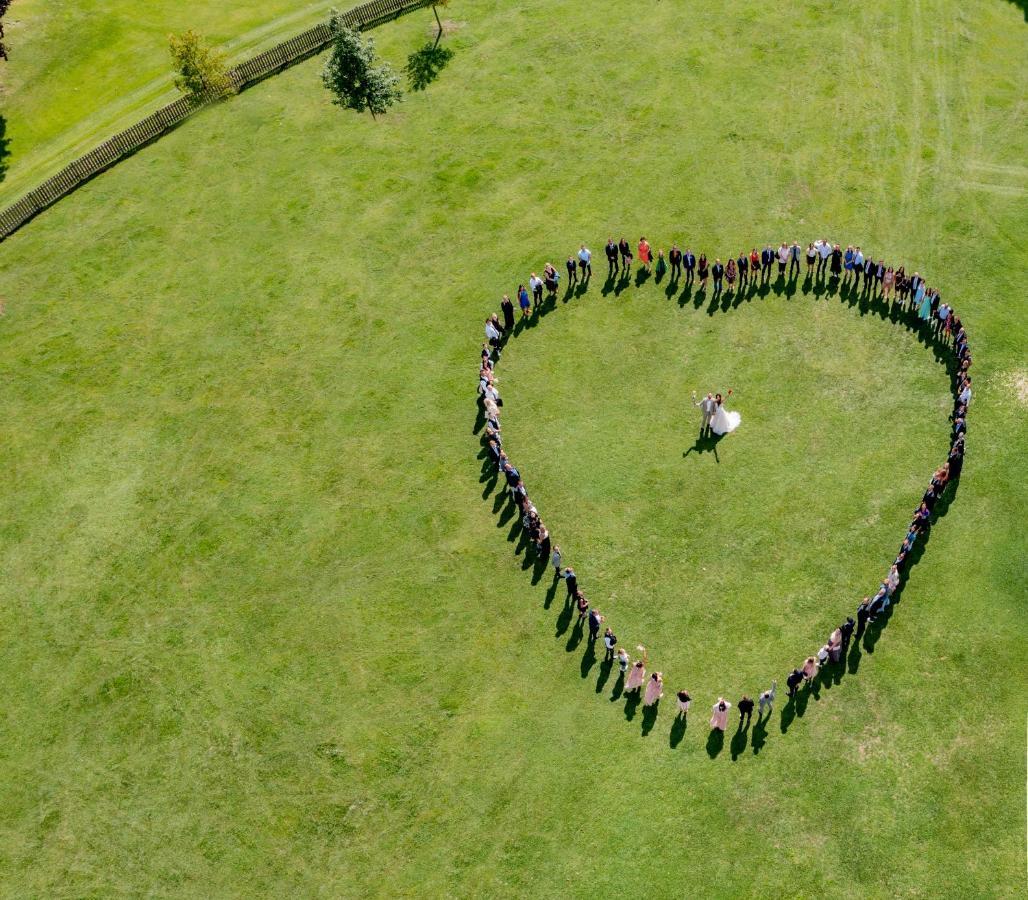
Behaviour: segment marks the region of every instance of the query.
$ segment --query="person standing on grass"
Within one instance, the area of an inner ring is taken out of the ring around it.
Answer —
[[[795,240],[790,247],[790,257],[788,277],[792,280],[797,277],[800,271],[800,264],[801,248]]]
[[[655,268],[655,276],[657,280],[661,279],[667,270],[664,254],[662,249],[658,249]]]
[[[509,335],[513,329],[515,321],[513,304],[508,295],[504,294],[501,303],[501,309],[504,319],[504,332]]]
[[[860,280],[864,266],[864,256],[859,245],[854,249],[853,262],[854,290],[859,289]]]
[[[554,579],[560,578],[561,573],[562,555],[559,545],[554,545],[552,551],[550,562],[554,569]]]
[[[803,674],[801,670],[795,667],[792,672],[787,677],[786,681],[788,692],[788,697],[793,698],[796,694],[799,686],[803,679]]]
[[[844,286],[848,285],[855,268],[854,260],[855,258],[855,252],[852,246],[848,246],[844,255],[844,270],[845,272],[842,283]]]
[[[884,272],[882,278],[882,292],[883,298],[889,301],[891,306],[892,299],[892,295],[895,282],[895,271],[891,265]]]
[[[574,597],[577,592],[578,588],[577,576],[572,567],[568,566],[564,571],[564,575],[563,576],[566,584],[567,596],[569,601]]]
[[[696,257],[687,247],[683,256],[683,266],[685,270],[686,278],[686,285],[691,285],[694,280],[694,275],[696,264]]]
[[[490,346],[494,350],[498,352],[502,337],[502,331],[495,316],[485,319],[485,335]]]
[[[588,618],[589,640],[590,643],[595,643],[599,636],[600,626],[605,618],[599,611],[594,608],[590,610]]]
[[[784,242],[782,242],[777,254],[778,266],[778,274],[780,279],[784,279],[787,265],[791,254],[788,245]]]
[[[612,279],[619,271],[618,260],[618,245],[614,242],[611,236],[605,246],[605,253],[608,263],[608,279]]]
[[[725,268],[725,278],[727,282],[729,292],[732,293],[734,291],[737,272],[735,260],[730,257]]]
[[[847,619],[839,628],[841,635],[841,656],[845,658],[854,631],[855,623],[853,617],[847,617]]]
[[[727,724],[727,714],[732,705],[721,697],[719,697],[717,702],[712,706],[712,716],[710,722],[710,728],[724,732]]]
[[[650,265],[652,257],[651,247],[644,236],[640,238],[638,246],[638,253],[641,264],[648,274],[650,271]]]
[[[755,287],[757,282],[758,271],[760,267],[761,257],[755,247],[751,249],[749,260],[750,278],[753,286]]]
[[[777,681],[773,680],[770,689],[761,693],[758,698],[759,708],[759,718],[763,718],[765,711],[769,712],[772,711],[777,689]]]
[[[716,299],[720,297],[723,289],[723,281],[725,269],[719,258],[717,258],[712,269],[712,273],[714,286],[712,298]]]
[[[770,280],[772,268],[775,258],[775,253],[770,244],[767,244],[761,254],[761,282],[762,284]]]
[[[558,281],[559,276],[555,268],[551,264],[547,262],[544,267],[544,273],[543,277],[549,298],[554,298],[556,294]]]
[[[641,689],[645,680],[646,674],[645,668],[647,661],[647,655],[644,647],[640,645],[638,649],[643,653],[642,658],[635,662],[631,668],[625,687],[625,694]]]
[[[814,274],[811,270],[818,264],[818,249],[822,241],[818,240],[817,247],[814,242],[809,242],[806,254],[806,271],[808,278]],[[818,275],[820,267],[818,265]]]
[[[630,658],[628,652],[622,647],[617,652],[617,663],[618,661],[620,675],[624,677],[628,670],[630,662]]]
[[[663,697],[663,678],[661,672],[653,672],[646,686],[643,703],[644,707],[652,707]]]
[[[839,245],[835,244],[831,251],[831,272],[833,277],[838,279],[842,272],[842,267],[843,253]]]
[[[747,253],[741,252],[737,261],[737,265],[739,276],[739,287],[740,293],[745,291],[748,284],[748,275],[749,263]]]
[[[831,243],[824,239],[822,239],[820,248],[818,248],[818,255],[819,253],[817,274],[823,278],[826,274],[829,259],[833,256],[833,247]],[[833,268],[833,274],[840,274],[835,272]],[[838,250],[838,244],[834,249]],[[839,254],[841,262],[841,250]]]
[[[809,687],[817,673],[818,669],[818,664],[815,656],[811,656],[806,659],[802,668],[802,673],[804,681],[808,687]]]
[[[517,296],[523,319],[528,317],[531,306],[528,292],[523,284],[519,284],[518,292]]]
[[[587,617],[590,605],[587,599],[581,590],[576,592],[576,605],[578,613],[577,620],[579,624]]]
[[[670,266],[670,277],[672,281],[679,279],[681,275],[682,251],[673,243],[668,255],[668,259]]]
[[[533,302],[533,307],[537,309],[541,303],[543,298],[543,290],[544,284],[541,278],[539,278],[535,272],[532,272],[529,283],[532,292]]]
[[[573,256],[569,256],[565,263],[569,281],[568,282],[569,289],[573,285],[577,283],[577,268],[575,259]]]
[[[591,253],[584,244],[581,244],[578,254],[579,266],[583,283],[591,277]]]
[[[698,262],[698,275],[700,283],[700,291],[706,291],[706,285],[709,275],[708,262],[705,254],[701,253]]]
[[[605,651],[604,662],[608,661],[613,662],[615,654],[614,648],[617,644],[617,638],[611,628],[607,627],[604,634],[604,643]]]
[[[745,719],[745,725],[748,727],[751,721],[752,713],[754,706],[754,701],[745,695],[738,701],[737,707],[739,714],[739,726],[742,727]]]
[[[856,618],[857,624],[856,635],[858,638],[864,633],[870,614],[870,597],[865,597],[858,606],[856,613]]]
[[[633,256],[630,245],[623,236],[619,242],[619,252],[621,259],[622,275],[627,276],[630,272]]]
[[[684,718],[687,717],[688,712],[691,705],[691,695],[685,690],[681,690],[677,692],[677,703],[678,715]]]

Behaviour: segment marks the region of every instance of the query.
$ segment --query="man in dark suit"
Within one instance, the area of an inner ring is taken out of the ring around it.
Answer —
[[[745,725],[748,727],[751,721],[752,712],[754,707],[754,701],[745,695],[738,702],[737,707],[739,714],[739,726],[742,727],[745,719]]]
[[[841,645],[841,656],[845,658],[855,625],[853,617],[848,617],[846,621],[840,626],[840,630],[842,638]]]
[[[767,244],[761,253],[761,283],[763,284],[770,279],[771,272],[775,257],[774,250]]]
[[[802,671],[798,669],[794,669],[787,677],[786,682],[788,690],[788,697],[790,698],[794,697],[797,692],[798,687],[803,679],[803,675]]]
[[[670,265],[670,276],[672,282],[680,277],[681,273],[682,252],[674,243],[669,252],[668,258]]]
[[[686,275],[686,284],[690,286],[693,282],[696,263],[696,256],[687,248],[685,251],[683,258],[683,265]]]
[[[718,258],[712,268],[712,274],[714,286],[712,297],[715,300],[720,297],[723,289],[724,266]]]
[[[572,567],[567,567],[564,572],[563,576],[566,584],[568,599],[570,600],[577,592],[578,588],[576,575]]]
[[[610,236],[605,246],[605,252],[608,263],[608,279],[612,279],[619,271],[618,260],[618,246]]]

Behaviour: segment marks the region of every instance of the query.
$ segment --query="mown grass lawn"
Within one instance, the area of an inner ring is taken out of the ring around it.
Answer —
[[[464,0],[446,14],[464,25],[447,38],[456,55],[434,85],[376,123],[332,108],[319,83],[320,60],[306,63],[196,118],[61,202],[0,247],[4,276],[0,353],[8,488],[0,496],[0,678],[6,689],[0,728],[0,873],[10,894],[277,894],[481,896],[1020,896],[1024,879],[1024,416],[1025,22],[1014,4],[802,4],[792,12],[734,2],[701,23],[670,2],[639,9],[614,2]],[[843,297],[803,289],[755,296],[726,312],[652,282],[604,294],[601,260],[588,293],[570,298],[513,340],[500,366],[506,444],[585,589],[629,646],[645,642],[672,690],[686,685],[697,699],[685,735],[673,733],[668,700],[649,729],[584,662],[547,575],[533,585],[477,457],[474,395],[482,319],[528,272],[612,233],[717,253],[824,233],[921,270],[959,308],[973,340],[976,391],[963,478],[879,641],[844,676],[784,715],[781,700],[760,746],[732,739],[711,759],[705,713],[718,693],[757,692],[818,644],[883,574],[923,486],[946,450],[949,382],[945,370],[908,330]],[[744,424],[712,453],[689,453],[697,426],[689,391],[731,387]],[[375,32],[385,56],[397,64],[424,41],[425,21],[413,16]]]
[[[4,118],[6,144],[0,157],[0,204],[5,206],[117,131],[129,126],[176,96],[168,47],[168,35],[193,28],[226,52],[231,62],[242,60],[326,18],[327,4],[290,0],[173,3],[166,0],[149,0],[139,3],[122,0],[16,0],[4,20],[11,59],[0,68],[0,116]]]

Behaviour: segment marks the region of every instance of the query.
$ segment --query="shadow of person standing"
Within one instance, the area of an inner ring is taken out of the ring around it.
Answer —
[[[719,729],[711,729],[706,744],[706,752],[711,759],[716,758],[722,751],[724,744],[724,733]]]
[[[686,733],[687,729],[687,716],[680,714],[675,719],[672,724],[669,741],[671,749],[675,749],[680,744]]]

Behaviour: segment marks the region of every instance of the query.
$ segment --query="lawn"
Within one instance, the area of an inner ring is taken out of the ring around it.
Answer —
[[[452,61],[434,84],[376,122],[330,106],[313,59],[195,118],[54,206],[0,246],[4,277],[0,351],[7,488],[0,497],[0,679],[6,688],[0,731],[0,879],[11,896],[228,895],[1016,897],[1024,893],[1025,336],[1026,28],[1020,8],[1004,2],[775,7],[729,1],[717,18],[696,21],[675,5],[558,0],[462,0],[450,8]],[[718,694],[756,693],[815,648],[883,575],[924,486],[948,445],[949,378],[915,334],[853,299],[799,284],[722,307],[651,281],[605,292],[602,273],[512,340],[500,365],[506,445],[584,588],[630,648],[644,642],[672,690],[688,686],[697,702],[682,735],[666,697],[654,723],[624,703],[583,652],[547,573],[535,582],[478,455],[474,395],[483,317],[529,273],[589,242],[598,257],[608,233],[727,254],[755,244],[827,234],[925,272],[962,314],[974,347],[975,394],[964,474],[887,626],[837,681],[773,713],[767,732],[708,752],[707,710]],[[712,452],[696,452],[691,390],[730,388],[744,423]],[[425,40],[426,11],[376,30],[381,52],[396,65]]]
[[[4,20],[11,60],[0,68],[0,115],[5,121],[7,143],[0,167],[0,204],[5,206],[105,139],[178,96],[173,84],[167,34],[193,28],[226,51],[232,61],[242,60],[326,18],[329,4],[290,0],[233,0],[229,3],[206,0],[185,4],[161,0],[134,2],[124,0],[15,0]]]

